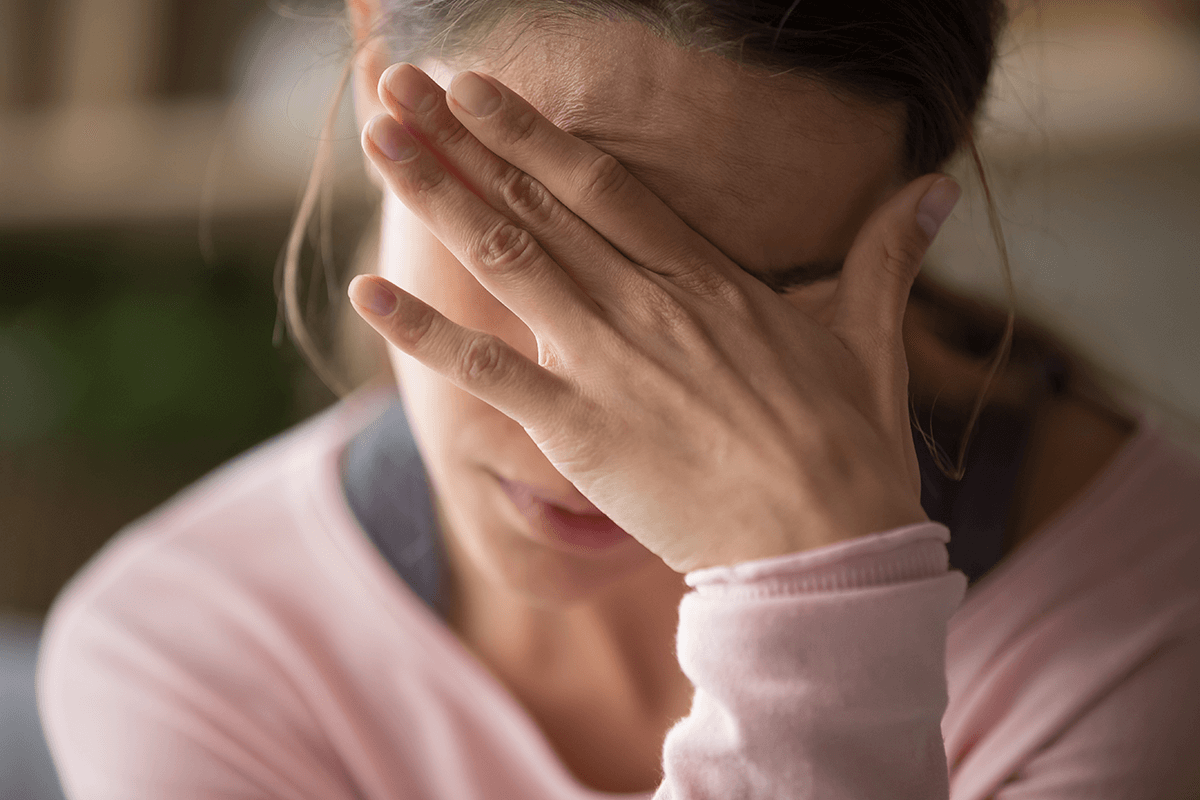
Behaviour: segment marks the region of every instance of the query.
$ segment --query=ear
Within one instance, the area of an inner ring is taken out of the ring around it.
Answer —
[[[383,0],[347,0],[347,10],[355,43],[354,70],[351,81],[357,122],[360,131],[370,119],[386,111],[379,99],[377,87],[382,74],[391,63],[391,56],[382,29],[384,19]],[[367,174],[382,188],[382,183],[373,166],[364,155]]]

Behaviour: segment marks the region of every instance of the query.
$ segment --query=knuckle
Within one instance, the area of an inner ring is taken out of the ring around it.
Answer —
[[[463,377],[473,381],[488,380],[494,380],[502,371],[505,363],[504,349],[495,337],[487,335],[480,335],[471,340],[461,355],[460,371]]]
[[[421,302],[403,303],[398,313],[392,315],[395,321],[394,335],[398,337],[407,348],[420,349],[426,345],[437,317],[437,312],[431,307]]]
[[[698,327],[692,313],[680,303],[673,301],[657,306],[654,310],[654,316],[655,320],[662,330],[669,332],[674,339],[686,339],[691,332]]]
[[[883,239],[883,265],[888,272],[899,278],[908,279],[914,276],[920,266],[925,254],[926,244],[917,232],[893,228],[887,232]]]
[[[582,168],[579,184],[581,199],[588,204],[601,202],[608,196],[619,193],[629,177],[629,173],[617,159],[608,153],[601,153]]]
[[[730,272],[709,260],[692,256],[685,256],[676,260],[671,279],[677,286],[689,294],[716,305],[725,310],[737,314],[750,314],[754,312],[751,284],[755,279],[738,270]]]
[[[519,149],[524,146],[531,143],[536,139],[540,118],[537,112],[531,107],[523,107],[509,113],[499,127],[499,135],[504,145],[509,148]]]
[[[531,235],[523,229],[504,220],[495,225],[480,238],[473,254],[477,265],[490,270],[511,270],[530,263],[536,250],[536,245]]]
[[[550,195],[541,183],[522,171],[513,168],[500,182],[500,191],[504,204],[521,220],[543,221],[550,215]]]
[[[739,299],[741,294],[738,288],[708,264],[700,263],[686,266],[679,271],[674,279],[676,284],[690,293],[708,299],[729,302],[736,307],[744,298]]]
[[[653,286],[643,289],[641,300],[637,307],[641,312],[640,316],[661,334],[666,334],[671,338],[676,338],[684,331],[694,328],[696,321],[691,311],[668,291],[661,287]]]
[[[733,281],[723,279],[715,289],[713,297],[736,318],[746,320],[759,317],[758,310],[750,290]]]
[[[448,114],[449,119],[439,120],[439,124],[433,126],[432,135],[426,134],[433,146],[439,150],[454,149],[467,138],[471,135],[468,129]]]
[[[405,193],[416,199],[424,199],[439,193],[444,186],[447,179],[447,173],[440,165],[427,163],[429,160],[422,157],[412,167],[401,172],[400,182]]]

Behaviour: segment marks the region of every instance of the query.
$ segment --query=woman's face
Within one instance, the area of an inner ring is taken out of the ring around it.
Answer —
[[[901,185],[902,109],[867,105],[832,93],[809,80],[741,67],[718,56],[682,50],[631,22],[589,21],[521,35],[495,62],[480,66],[523,96],[555,124],[615,156],[689,224],[742,267],[765,274],[800,264],[840,263],[869,213]],[[392,348],[392,360],[413,429],[428,468],[450,542],[451,560],[469,559],[469,568],[497,585],[541,602],[571,602],[592,596],[658,559],[629,538],[585,544],[563,540],[543,511],[556,505],[575,512],[587,511],[587,501],[547,461],[518,424]],[[427,301],[461,325],[495,334],[536,360],[537,350],[533,333],[479,285],[469,272],[389,193],[385,193],[381,256],[381,274]],[[819,316],[837,283],[834,279],[787,292],[788,300]],[[519,507],[505,490],[503,480],[530,486],[542,502]],[[444,86],[451,75],[431,71]]]

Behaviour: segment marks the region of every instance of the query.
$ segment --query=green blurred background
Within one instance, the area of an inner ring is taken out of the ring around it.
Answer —
[[[273,434],[328,400],[318,392],[297,393],[303,370],[292,351],[271,344],[275,304],[271,283],[275,241],[260,237],[269,230],[281,236],[285,220],[270,220],[231,243],[213,262],[201,259],[194,226],[105,227],[8,231],[0,235],[5,290],[0,298],[0,567],[0,605],[35,615],[44,611],[59,587],[119,526],[146,511],[219,462]]]
[[[314,377],[277,325],[276,264],[311,160],[334,81],[347,53],[335,3],[272,4],[262,0],[0,0],[0,611],[41,617],[62,585],[113,533],[210,469],[317,411],[336,398]],[[338,172],[350,176],[332,189],[332,252],[343,273],[369,212],[350,119],[344,114],[338,127]],[[312,293],[314,329],[328,330],[334,313],[323,289]]]

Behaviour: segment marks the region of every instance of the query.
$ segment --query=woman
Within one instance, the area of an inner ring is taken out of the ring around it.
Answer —
[[[1195,534],[1200,468],[1149,428],[1084,397],[1065,361],[1033,336],[1019,336],[988,411],[972,422],[973,401],[990,387],[986,355],[1004,332],[928,284],[908,296],[926,249],[958,198],[958,185],[935,171],[969,136],[991,62],[1001,7],[983,2],[885,4],[706,2],[388,3],[360,0],[348,9],[360,45],[353,80],[365,151],[384,191],[379,272],[350,284],[355,309],[390,343],[404,411],[386,395],[361,395],[211,477],[123,535],[65,594],[54,611],[41,666],[42,711],[67,791],[76,798],[581,798],[655,791],[659,797],[1177,797],[1198,791],[1195,671],[1200,665]],[[943,481],[909,428],[910,396],[977,431],[964,482]],[[385,45],[389,31],[426,46],[405,65]]]

